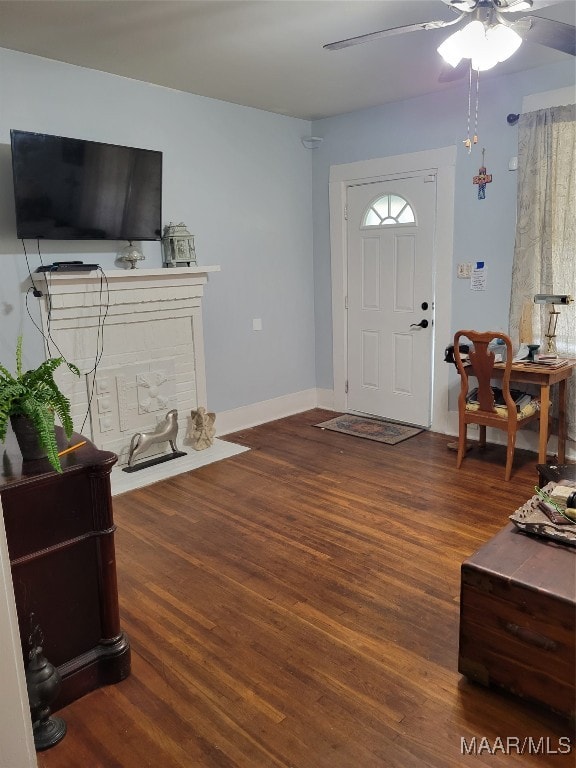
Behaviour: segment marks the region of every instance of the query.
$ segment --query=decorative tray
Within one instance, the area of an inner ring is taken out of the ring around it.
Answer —
[[[558,524],[553,523],[542,510],[538,507],[539,497],[535,495],[511,515],[510,519],[519,530],[525,533],[541,536],[572,547],[576,547],[576,523]],[[541,489],[548,494],[553,490],[557,483],[551,481]]]

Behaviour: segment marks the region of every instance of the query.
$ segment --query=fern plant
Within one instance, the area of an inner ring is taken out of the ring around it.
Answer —
[[[45,450],[50,463],[57,472],[62,471],[55,434],[55,416],[58,415],[68,439],[72,436],[73,425],[70,413],[70,402],[59,389],[53,377],[56,369],[64,363],[72,373],[79,376],[80,372],[76,366],[68,362],[62,357],[46,359],[35,369],[22,372],[22,336],[17,341],[16,358],[16,376],[13,375],[0,363],[0,442],[5,440],[8,422],[12,416],[26,416],[36,428],[39,445]]]

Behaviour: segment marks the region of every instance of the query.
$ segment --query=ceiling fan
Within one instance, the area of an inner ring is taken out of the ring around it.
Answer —
[[[511,56],[524,39],[576,56],[576,26],[531,15],[515,16],[518,13],[554,4],[555,0],[441,0],[458,15],[456,19],[424,22],[386,29],[342,40],[324,45],[325,49],[336,50],[390,36],[423,30],[431,30],[449,27],[457,30],[437,49],[452,68],[453,76],[449,70],[439,79],[448,81],[465,73],[466,69],[458,65],[462,59],[469,59],[473,69],[479,70],[488,69]]]

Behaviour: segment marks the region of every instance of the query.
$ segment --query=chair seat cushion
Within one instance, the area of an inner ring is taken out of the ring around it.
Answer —
[[[538,398],[534,397],[528,393],[517,390],[511,389],[510,394],[516,405],[517,419],[522,420],[533,415],[539,410],[540,402]],[[505,418],[508,418],[508,409],[505,403],[502,391],[498,388],[493,388],[495,407],[495,415]],[[478,411],[480,407],[477,399],[478,395],[478,390],[474,389],[467,395],[466,410],[471,412]]]
[[[539,409],[540,402],[536,400],[533,400],[522,407],[520,411],[516,415],[519,421],[535,414]],[[497,406],[495,408],[495,415],[502,417],[503,419],[507,418],[508,414],[506,406]],[[466,407],[466,411],[479,411],[479,403],[467,403]]]

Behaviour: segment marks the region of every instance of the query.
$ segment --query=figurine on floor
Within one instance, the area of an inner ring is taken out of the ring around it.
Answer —
[[[215,432],[215,414],[206,412],[205,407],[200,407],[196,410],[191,411],[191,416],[192,420],[190,437],[192,441],[192,446],[197,450],[202,450],[210,447],[213,443]]]
[[[132,462],[136,456],[142,454],[146,451],[154,444],[165,442],[169,442],[173,453],[179,454],[176,441],[178,430],[178,414],[177,410],[171,410],[166,415],[163,421],[160,422],[152,432],[144,433],[137,433],[132,437],[129,454],[128,467],[132,467]]]

